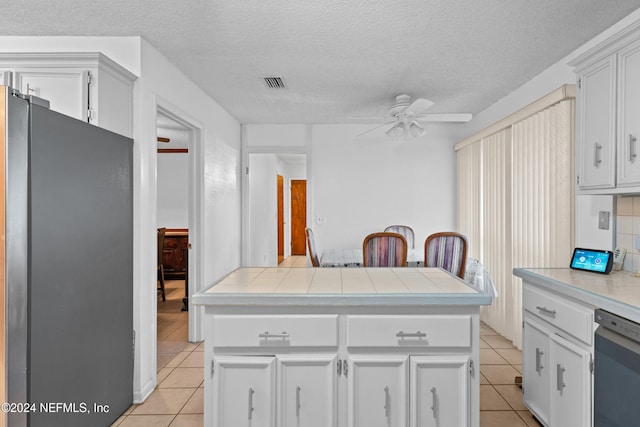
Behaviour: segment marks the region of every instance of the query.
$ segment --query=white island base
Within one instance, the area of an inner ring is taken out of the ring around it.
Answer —
[[[479,427],[479,306],[491,304],[491,297],[473,290],[459,279],[440,269],[423,268],[298,269],[243,268],[235,271],[207,290],[194,296],[194,304],[205,305],[205,425],[220,427],[316,427],[379,427],[427,426],[450,427],[464,426]]]

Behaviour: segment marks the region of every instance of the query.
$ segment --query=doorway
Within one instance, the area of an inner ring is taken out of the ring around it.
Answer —
[[[301,233],[292,229],[294,221],[292,217],[292,181],[307,181],[307,155],[303,153],[290,153],[256,152],[247,154],[246,173],[246,204],[243,245],[243,265],[251,267],[275,267],[292,256],[292,233]],[[296,196],[299,202],[301,196],[304,200],[304,207],[298,204],[298,208],[304,213],[303,217],[306,224],[306,195]],[[304,226],[296,225],[295,228],[304,235]],[[302,258],[305,254],[306,237],[302,244]]]
[[[306,219],[306,180],[296,179],[292,179],[291,184],[291,255],[300,256],[306,255],[306,235],[305,231],[307,222]]]
[[[284,177],[281,175],[277,175],[277,228],[278,263],[279,265],[284,259],[285,254],[284,251],[284,230],[285,226],[284,215]]]
[[[166,228],[166,236],[163,242],[163,249],[158,261],[163,264],[165,275],[165,301],[158,295],[156,305],[156,339],[155,354],[157,371],[159,371],[192,341],[198,340],[201,333],[197,325],[199,312],[189,305],[188,296],[197,291],[198,270],[196,269],[197,247],[199,199],[195,198],[198,172],[197,152],[199,129],[169,107],[158,105],[156,125],[157,140],[156,175],[156,228]]]

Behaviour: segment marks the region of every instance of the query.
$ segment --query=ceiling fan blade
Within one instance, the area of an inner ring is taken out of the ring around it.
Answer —
[[[424,122],[467,122],[471,120],[473,116],[469,113],[433,113],[431,114],[424,114],[414,117],[418,120]]]
[[[366,131],[355,136],[357,137],[354,138],[357,138],[367,134],[376,130],[384,126],[390,125],[396,123],[395,119],[394,121],[390,121],[382,124]]]
[[[422,98],[418,98],[404,110],[404,114],[416,116],[424,112],[434,104],[432,101]]]

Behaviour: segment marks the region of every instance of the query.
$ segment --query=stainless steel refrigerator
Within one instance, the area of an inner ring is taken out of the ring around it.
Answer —
[[[3,167],[0,228],[3,247],[0,252],[5,271],[0,271],[4,311],[3,350],[4,362],[2,408],[7,426],[110,426],[133,402],[133,275],[132,140],[97,127],[50,110],[46,101],[20,95],[6,86],[0,86],[0,163]]]

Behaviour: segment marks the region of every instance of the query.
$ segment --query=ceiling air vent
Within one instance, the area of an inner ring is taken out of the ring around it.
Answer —
[[[264,81],[267,87],[271,89],[286,89],[286,85],[281,77],[263,77]]]

